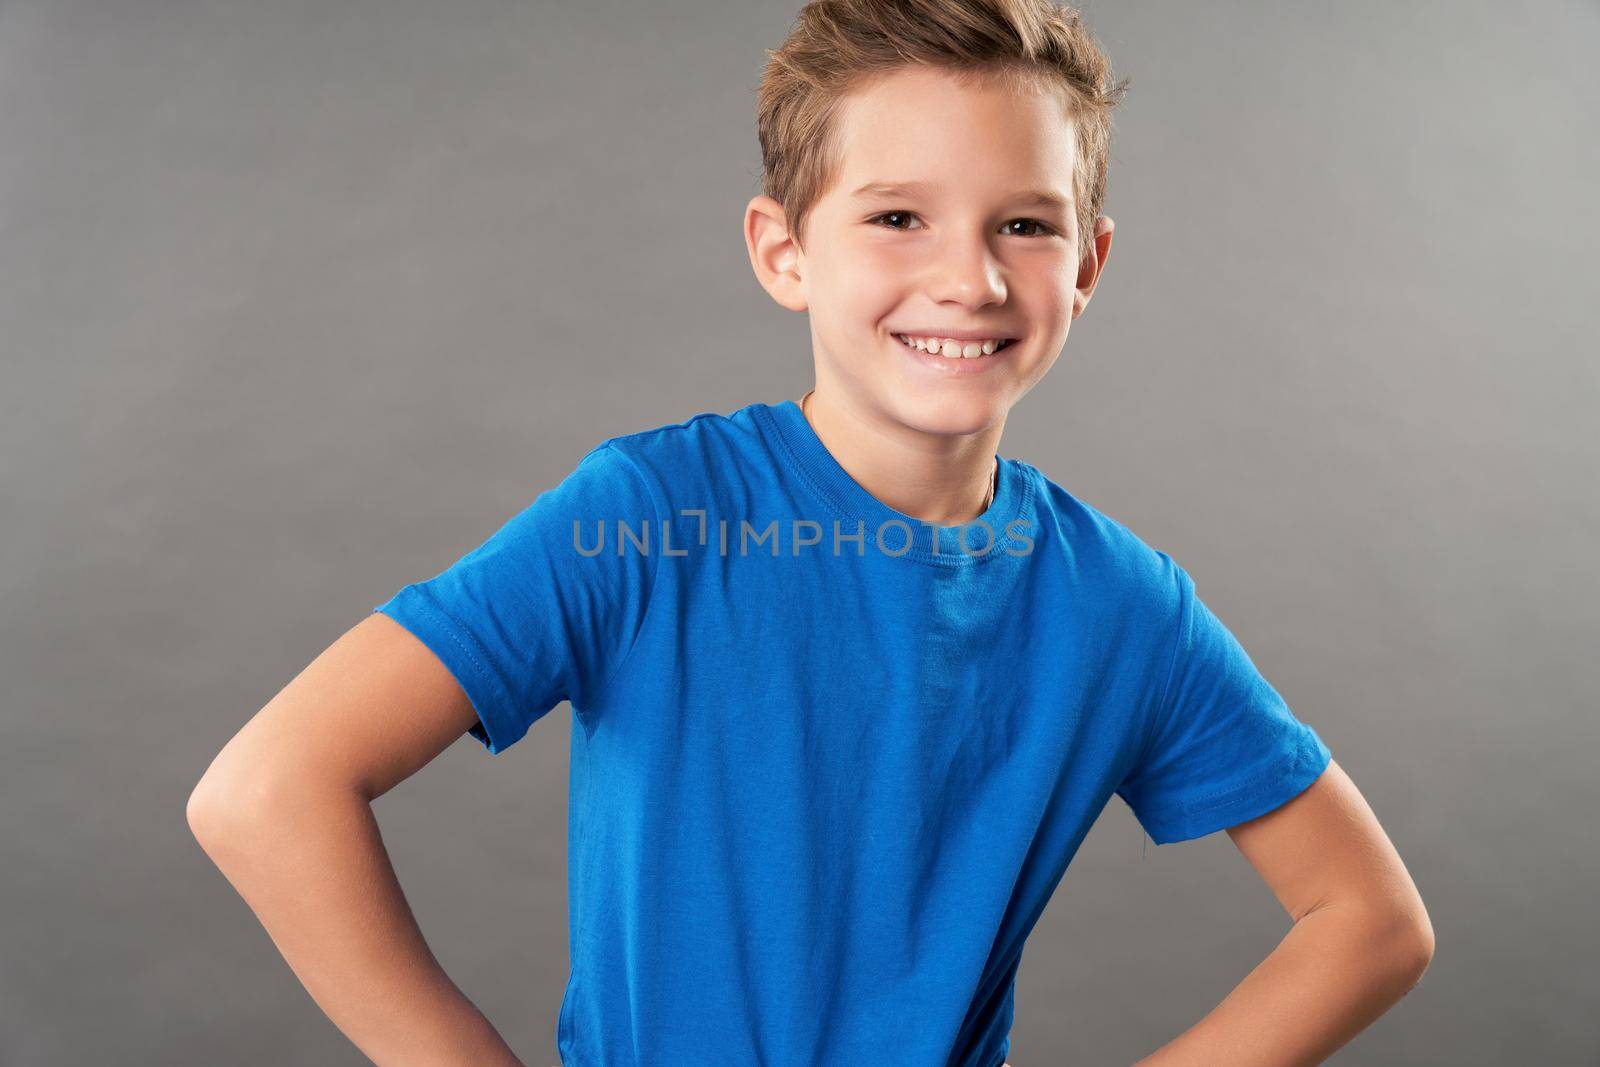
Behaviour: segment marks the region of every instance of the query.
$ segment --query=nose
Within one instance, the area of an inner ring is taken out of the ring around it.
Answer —
[[[947,236],[929,261],[928,291],[930,299],[940,303],[956,303],[968,308],[977,308],[993,303],[1004,303],[1006,296],[1006,288],[1002,270],[986,239],[981,237]]]

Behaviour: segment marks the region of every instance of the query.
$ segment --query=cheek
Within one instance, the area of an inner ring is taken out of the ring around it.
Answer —
[[[893,251],[872,242],[865,242],[852,248],[840,258],[832,276],[831,290],[840,307],[847,309],[854,316],[878,317],[891,311],[903,302],[910,278],[914,277],[915,259],[904,250]]]
[[[1076,284],[1076,265],[1069,256],[1041,257],[1038,262],[1024,265],[1017,273],[1018,284],[1025,287],[1033,299],[1040,307],[1059,308],[1070,308]]]
[[[904,241],[862,240],[852,244],[848,253],[849,269],[863,281],[902,278],[910,277],[923,255],[918,253],[912,242]]]

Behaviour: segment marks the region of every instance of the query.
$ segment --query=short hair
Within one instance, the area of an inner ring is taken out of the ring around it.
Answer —
[[[804,5],[780,48],[766,51],[768,59],[757,94],[757,129],[763,160],[762,191],[782,205],[790,233],[798,245],[810,210],[839,173],[837,117],[847,96],[877,78],[918,63],[942,69],[967,82],[993,78],[1019,89],[1056,89],[1068,103],[1077,138],[1072,184],[1080,259],[1092,248],[1093,228],[1104,201],[1111,131],[1111,112],[1126,91],[1127,79],[1113,83],[1109,62],[1075,9],[1045,0],[815,0]]]

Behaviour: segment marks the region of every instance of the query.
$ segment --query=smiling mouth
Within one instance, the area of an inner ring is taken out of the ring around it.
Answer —
[[[929,337],[912,337],[902,334],[895,334],[896,340],[903,345],[917,351],[940,356],[949,359],[974,359],[985,358],[1004,350],[1014,343],[1015,339],[995,339],[983,341],[961,341],[947,338]]]

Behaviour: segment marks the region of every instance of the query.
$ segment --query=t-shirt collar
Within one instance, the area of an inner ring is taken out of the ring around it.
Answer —
[[[795,401],[786,399],[776,404],[756,404],[758,414],[806,479],[840,521],[841,533],[853,534],[862,522],[868,552],[877,550],[880,533],[885,553],[898,555],[910,536],[910,546],[901,557],[925,562],[962,565],[1021,554],[1030,547],[1033,532],[1027,512],[1032,502],[1021,465],[996,454],[998,482],[994,499],[983,513],[964,524],[934,528],[883,503],[854,480],[827,449]],[[833,535],[827,518],[822,517],[825,538]],[[938,549],[934,552],[934,535],[938,536]],[[966,551],[961,539],[964,526]]]

